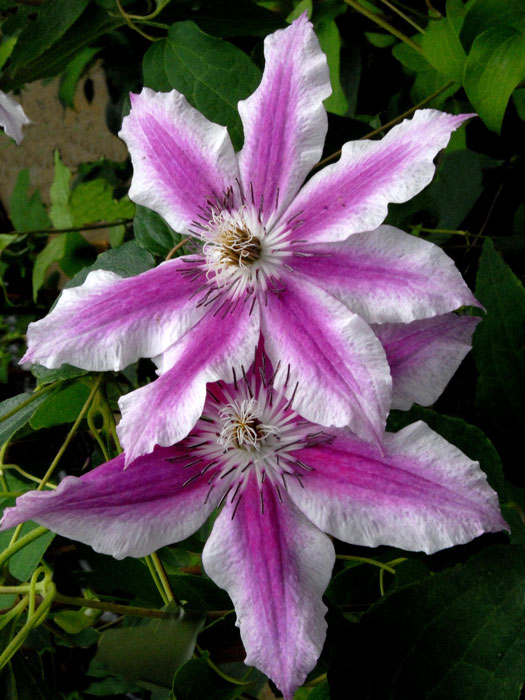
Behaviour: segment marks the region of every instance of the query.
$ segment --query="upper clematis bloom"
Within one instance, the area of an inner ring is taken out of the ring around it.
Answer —
[[[0,91],[0,126],[4,128],[5,134],[14,139],[19,146],[23,138],[22,127],[27,124],[32,123],[25,113],[22,106],[8,94]]]
[[[497,497],[477,464],[420,421],[396,433],[386,433],[381,447],[364,442],[346,429],[326,429],[303,419],[292,407],[291,401],[272,385],[273,371],[258,353],[256,370],[247,375],[240,370],[230,386],[220,382],[209,385],[203,414],[188,437],[172,447],[161,447],[131,462],[124,470],[124,454],[80,477],[67,476],[53,492],[30,492],[18,498],[16,507],[6,509],[0,528],[5,529],[29,519],[117,558],[144,556],[163,546],[186,538],[198,529],[216,507],[222,507],[203,552],[204,571],[233,599],[247,661],[269,675],[289,700],[318,660],[326,634],[324,594],[336,556],[329,534],[349,543],[374,547],[381,544],[430,553],[507,527],[499,512]]]
[[[449,314],[460,306],[477,304],[451,260],[438,247],[382,224],[389,202],[405,202],[429,183],[435,170],[433,158],[448,142],[450,135],[469,115],[456,116],[424,109],[391,130],[381,141],[347,142],[338,162],[323,169],[302,186],[304,179],[321,155],[328,122],[322,101],[331,93],[327,64],[310,23],[304,15],[287,28],[265,38],[265,68],[260,87],[238,107],[244,127],[244,147],[235,155],[226,128],[212,123],[194,109],[179,92],[157,93],[147,88],[131,98],[132,107],[120,133],[130,149],[134,168],[130,198],[160,213],[174,229],[194,238],[196,253],[166,263],[132,279],[122,279],[110,272],[93,271],[82,286],[64,291],[52,313],[28,328],[28,351],[23,359],[56,368],[65,362],[90,370],[118,370],[141,357],[154,357],[161,375],[155,382],[122,398],[119,434],[129,460],[152,450],[156,444],[168,446],[186,436],[203,410],[206,382],[233,379],[231,367],[248,364],[262,332],[270,359],[278,369],[274,385],[295,394],[295,404],[305,418],[324,425],[348,426],[364,439],[380,441],[392,398],[392,379],[385,349],[370,324],[410,323]]]

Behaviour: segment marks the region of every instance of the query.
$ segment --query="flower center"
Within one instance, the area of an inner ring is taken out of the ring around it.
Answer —
[[[220,253],[220,262],[225,264],[243,267],[250,265],[260,259],[262,250],[261,242],[259,238],[253,235],[247,227],[234,223],[233,227],[222,231],[219,241]]]
[[[251,398],[240,401],[234,401],[220,410],[219,414],[223,421],[222,429],[218,437],[218,444],[227,449],[232,447],[249,451],[260,451],[269,436],[274,435],[278,436],[280,430],[276,426],[263,423],[261,419],[261,407],[255,399]]]

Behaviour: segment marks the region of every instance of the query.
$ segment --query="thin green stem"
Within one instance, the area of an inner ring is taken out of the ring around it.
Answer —
[[[449,81],[437,90],[412,107],[380,127],[366,134],[358,139],[361,140],[371,138],[395,125],[414,112],[430,102],[454,84],[454,81]],[[341,149],[320,161],[314,166],[313,170],[318,169],[338,157],[341,153]]]
[[[388,0],[381,0],[381,2],[391,9],[391,10],[397,14],[414,28],[421,33],[425,33],[425,30],[422,28],[413,20],[400,9]]]
[[[376,566],[382,569],[387,571],[392,574],[395,574],[395,569],[388,565],[373,559],[362,557],[350,555],[337,555],[338,559],[349,561],[354,561],[362,563],[365,563]]]
[[[9,489],[4,473],[5,466],[4,463],[5,454],[7,450],[9,443],[8,439],[3,445],[0,450],[0,482],[4,491],[8,491]]]
[[[92,435],[98,444],[100,448],[106,462],[110,460],[110,456],[109,455],[102,439],[95,425],[94,420],[93,411],[92,413],[93,405],[88,412],[87,417],[87,421],[89,429]]]
[[[402,32],[390,24],[380,16],[374,13],[360,4],[357,0],[344,0],[346,4],[365,16],[388,32],[408,45],[419,53],[422,53],[421,47]]]
[[[49,480],[63,455],[69,445],[86,413],[88,410],[102,380],[103,375],[100,375],[95,381],[88,397],[84,405],[62,445],[36,490],[42,490]]]
[[[89,224],[85,224],[77,227],[57,228],[37,229],[38,230],[20,231],[14,230],[6,233],[10,236],[15,234],[20,236],[25,235],[50,234],[63,234],[71,232],[94,230],[114,227],[124,225],[132,222],[132,219],[123,219],[110,222],[101,222]]]
[[[101,387],[99,393],[99,397],[103,405],[104,417],[109,422],[109,429],[114,441],[118,454],[122,454],[123,450],[120,443],[116,429],[116,424],[112,409],[111,408],[107,392],[106,384],[104,383]]]
[[[145,555],[144,560],[149,570],[154,583],[163,601],[164,605],[167,605],[169,601],[168,600],[163,586],[159,578],[156,570],[151,558],[151,555]]]
[[[55,388],[56,384],[49,384],[40,389],[36,391],[25,400],[19,404],[14,408],[10,411],[0,417],[0,423],[5,421],[30,404],[42,395],[51,389]]]
[[[176,600],[164,568],[160,559],[156,551],[150,555],[152,563],[155,568],[156,572],[161,584],[168,602],[175,602],[180,605],[179,601]]]
[[[20,615],[24,610],[27,606],[28,602],[28,596],[24,596],[16,605],[7,612],[2,614],[0,621],[0,630],[4,628],[13,618]]]
[[[119,0],[115,0],[117,6],[120,13],[122,17],[126,23],[131,29],[135,31],[148,40],[153,42],[158,40],[158,38],[150,36],[142,30],[130,19],[130,15],[127,14],[123,8]]]
[[[37,539],[47,533],[48,529],[44,527],[37,527],[19,539],[11,543],[4,551],[0,553],[0,569],[6,561],[18,551],[31,542]]]
[[[9,463],[1,466],[1,470],[14,470],[16,471],[29,480],[30,480],[39,484],[41,483],[41,479],[27,472],[18,465]],[[57,489],[57,485],[49,481],[48,480],[46,487],[53,489]]]
[[[252,684],[252,681],[239,680],[230,676],[225,673],[219,668],[216,665],[211,659],[208,654],[207,661],[209,666],[223,679],[235,685],[240,686],[246,686]],[[203,651],[200,646],[196,644],[196,648],[198,652],[202,657]]]
[[[57,593],[55,597],[55,602],[76,607],[82,607],[111,612],[120,615],[125,615],[150,618],[162,619],[171,617],[172,613],[167,613],[161,610],[152,609],[106,602],[79,597],[73,597]],[[0,593],[4,592],[4,588],[0,588]]]

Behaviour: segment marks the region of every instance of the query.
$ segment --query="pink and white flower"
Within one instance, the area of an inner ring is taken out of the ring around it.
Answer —
[[[240,370],[231,384],[210,384],[203,414],[187,438],[170,447],[161,447],[131,462],[125,470],[124,454],[78,478],[68,475],[53,492],[29,492],[18,498],[16,506],[5,510],[1,530],[31,519],[60,534],[91,545],[96,550],[119,558],[144,556],[168,544],[183,540],[198,529],[216,507],[222,507],[203,552],[204,571],[231,596],[247,655],[246,661],[271,677],[289,700],[315,665],[323,646],[326,630],[322,595],[330,579],[335,553],[329,534],[346,542],[374,547],[382,544],[429,553],[471,540],[483,533],[505,529],[497,498],[478,465],[420,421],[396,433],[385,433],[381,447],[363,441],[345,429],[327,429],[306,420],[293,409],[289,399],[272,385],[272,368],[258,354],[256,369],[248,377]]]
[[[275,387],[295,391],[295,403],[302,416],[321,425],[348,426],[364,439],[380,441],[392,398],[392,380],[385,350],[370,324],[407,324],[446,315],[460,306],[477,304],[450,258],[439,248],[389,226],[382,226],[389,202],[405,202],[431,182],[436,154],[447,145],[451,133],[470,115],[457,116],[424,109],[391,130],[381,141],[348,142],[339,161],[314,175],[304,186],[304,180],[321,155],[328,122],[322,101],[331,93],[326,59],[305,15],[286,28],[265,38],[266,65],[261,84],[252,96],[238,104],[245,135],[243,150],[235,154],[226,129],[205,119],[179,92],[157,93],[147,88],[131,97],[132,107],[120,134],[128,145],[135,168],[129,197],[161,214],[176,231],[193,236],[195,253],[166,263],[133,279],[123,279],[109,272],[93,271],[80,288],[65,290],[51,314],[29,327],[26,360],[54,368],[65,362],[90,370],[118,370],[141,357],[154,357],[159,369],[160,379],[121,399],[122,419],[119,433],[129,459],[151,451],[158,444],[168,446],[186,436],[203,410],[206,383],[222,378],[231,383],[233,366],[247,365],[262,332],[270,359],[278,368]]]

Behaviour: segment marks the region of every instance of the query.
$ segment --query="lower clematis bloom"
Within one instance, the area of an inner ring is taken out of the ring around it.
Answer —
[[[346,542],[374,547],[382,544],[430,553],[506,527],[496,496],[478,465],[420,421],[396,433],[385,433],[381,447],[362,441],[346,429],[327,429],[306,420],[293,409],[291,400],[273,386],[273,372],[260,354],[251,377],[239,370],[232,385],[219,382],[209,385],[203,414],[190,434],[177,445],[156,448],[152,453],[135,459],[126,469],[124,454],[80,477],[67,476],[54,492],[30,492],[18,498],[15,507],[6,509],[1,525],[2,530],[31,519],[60,534],[91,545],[96,550],[119,558],[144,556],[161,547],[187,538],[203,524],[215,508],[221,508],[203,552],[204,569],[214,582],[228,592],[234,604],[248,664],[256,666],[274,681],[288,700],[316,664],[327,633],[322,595],[329,581],[336,554],[328,534]]]
[[[453,263],[440,248],[383,224],[389,202],[405,202],[430,183],[435,169],[433,159],[468,115],[450,115],[427,108],[395,127],[382,140],[349,142],[343,148],[340,160],[317,173],[301,188],[304,179],[321,156],[328,121],[322,101],[331,93],[327,63],[310,23],[304,15],[287,28],[265,38],[265,68],[260,87],[238,107],[244,128],[244,148],[235,155],[226,128],[208,121],[177,92],[159,93],[146,88],[131,97],[132,106],[120,133],[130,149],[134,170],[129,197],[159,213],[176,231],[193,237],[195,254],[184,256],[128,280],[106,271],[92,271],[82,286],[64,291],[52,313],[28,328],[28,350],[23,360],[55,368],[66,362],[88,370],[118,370],[142,357],[156,358],[160,379],[121,399],[120,438],[130,461],[158,445],[169,446],[187,435],[203,410],[206,383],[221,379],[232,382],[232,367],[248,364],[262,332],[273,365],[282,362],[275,378],[276,387],[295,394],[295,405],[305,418],[326,426],[348,426],[364,439],[380,441],[392,399],[392,380],[386,353],[372,325],[410,323],[446,315],[462,306],[477,304]]]

